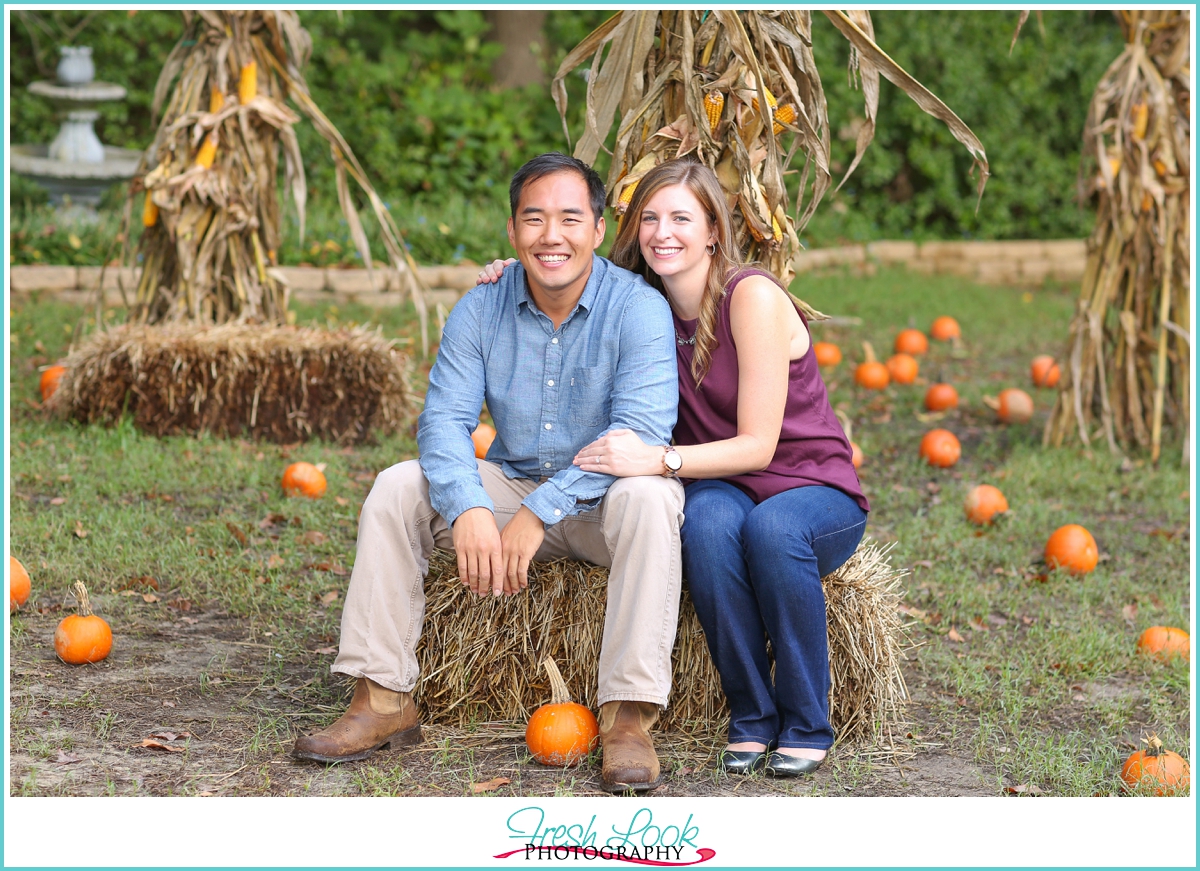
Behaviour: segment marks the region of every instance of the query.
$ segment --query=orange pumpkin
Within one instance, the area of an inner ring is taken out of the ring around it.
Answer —
[[[553,659],[547,656],[543,663],[550,678],[552,693],[552,702],[539,707],[530,718],[526,732],[526,743],[533,757],[541,764],[561,767],[578,764],[597,744],[599,739],[598,723],[594,715],[587,707],[571,701],[565,682]]]
[[[823,368],[835,366],[841,362],[843,357],[842,353],[837,345],[829,342],[816,342],[813,346],[814,353],[819,366]]]
[[[39,387],[40,392],[43,402],[49,399],[56,391],[62,378],[66,371],[65,367],[56,363],[44,370],[40,376]]]
[[[1049,388],[1056,386],[1060,376],[1060,370],[1053,357],[1046,355],[1039,355],[1032,360],[1031,367],[1031,375],[1034,385],[1038,387]]]
[[[894,344],[894,352],[903,353],[918,357],[928,352],[928,341],[924,333],[914,328],[907,328],[897,334]]]
[[[1054,532],[1046,543],[1044,553],[1045,561],[1050,568],[1062,567],[1075,576],[1085,574],[1094,569],[1098,562],[1098,547],[1093,537],[1087,529],[1077,524],[1069,524],[1061,527]]]
[[[67,616],[58,625],[54,634],[54,645],[57,655],[67,664],[83,664],[101,661],[111,653],[113,639],[111,630],[107,622],[92,612],[87,591],[82,582],[77,581],[70,590],[79,603],[79,613]]]
[[[858,444],[854,442],[850,442],[852,454],[852,464],[857,471],[862,465],[864,461],[864,455],[862,450]]]
[[[1151,656],[1161,661],[1167,661],[1179,657],[1190,662],[1190,636],[1185,630],[1174,627],[1155,626],[1147,629],[1141,634],[1137,642],[1137,648],[1140,653]]]
[[[934,320],[931,326],[930,335],[935,339],[939,341],[950,341],[953,339],[961,338],[961,332],[959,324],[953,317],[947,316],[940,316]]]
[[[961,444],[954,434],[944,429],[934,429],[925,434],[920,445],[920,456],[926,459],[929,465],[942,468],[947,468],[955,465],[961,455]]]
[[[859,386],[872,390],[882,390],[886,388],[891,380],[887,367],[877,361],[867,361],[858,365],[855,372],[855,381]]]
[[[304,496],[310,498],[318,498],[325,493],[327,485],[326,479],[322,471],[314,465],[306,462],[297,462],[288,466],[284,473],[282,481],[282,488],[287,496]]]
[[[20,561],[10,555],[10,571],[9,586],[10,612],[15,611],[27,601],[31,592],[31,580],[26,570]]]
[[[480,459],[486,459],[487,453],[496,436],[496,430],[488,424],[481,422],[473,432],[471,436],[474,447],[476,457]]]
[[[1003,514],[1010,509],[1003,493],[993,485],[983,484],[972,489],[968,494],[964,503],[964,508],[968,521],[980,526],[991,525],[998,514]]]
[[[1144,740],[1149,749],[1136,751],[1127,758],[1121,769],[1121,779],[1129,789],[1144,788],[1152,789],[1154,795],[1163,796],[1185,793],[1190,789],[1190,768],[1187,762],[1176,753],[1165,749],[1160,739],[1153,734]]]
[[[937,412],[957,407],[959,399],[956,389],[952,385],[945,383],[938,383],[931,386],[927,391],[924,399],[924,403],[927,410]]]
[[[1034,406],[1032,398],[1025,392],[1017,388],[1008,388],[1001,391],[997,399],[993,399],[989,397],[985,398],[985,403],[995,410],[1000,421],[1007,424],[1021,424],[1028,423],[1033,416]]]
[[[915,381],[919,371],[919,364],[914,357],[906,353],[897,353],[887,360],[886,365],[890,378],[898,384],[911,384]]]

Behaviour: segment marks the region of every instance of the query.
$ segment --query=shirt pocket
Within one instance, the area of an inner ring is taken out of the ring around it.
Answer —
[[[569,416],[572,424],[588,427],[603,426],[608,424],[611,416],[613,384],[613,376],[611,368],[604,366],[578,368],[572,378],[571,383]]]

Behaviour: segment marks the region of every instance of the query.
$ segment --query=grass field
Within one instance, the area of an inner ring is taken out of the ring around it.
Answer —
[[[1189,477],[1174,433],[1157,469],[1135,452],[1124,463],[1104,448],[1044,450],[1040,432],[1055,394],[1030,385],[1028,362],[1037,353],[1060,353],[1076,290],[1052,287],[1031,291],[975,286],[958,279],[884,271],[872,276],[841,274],[798,280],[793,290],[838,321],[813,326],[815,339],[838,342],[846,359],[826,375],[834,405],[848,415],[867,458],[860,475],[872,508],[867,535],[896,544],[892,562],[909,570],[904,583],[915,646],[908,654],[910,760],[902,767],[840,752],[810,781],[729,778],[711,769],[716,744],[662,738],[670,795],[812,794],[887,795],[1116,794],[1120,762],[1150,730],[1186,756],[1190,738],[1189,668],[1185,662],[1157,663],[1136,654],[1135,639],[1149,625],[1191,626]],[[37,368],[61,356],[83,311],[47,300],[13,308],[11,323],[11,548],[33,576],[32,600],[11,620],[12,782],[16,794],[470,795],[473,784],[501,775],[511,780],[492,794],[569,795],[594,793],[599,770],[546,770],[527,758],[520,724],[482,725],[467,732],[435,728],[422,748],[327,770],[284,762],[294,736],[340,711],[347,687],[328,675],[348,573],[353,564],[357,511],[379,469],[416,455],[411,432],[353,449],[318,443],[284,446],[208,437],[149,439],[125,423],[112,428],[83,428],[46,419],[38,407]],[[960,352],[934,341],[915,385],[871,393],[852,385],[864,339],[885,359],[900,327],[927,328],[940,313],[957,317],[965,338]],[[83,579],[118,637],[113,656],[99,665],[72,669],[56,660],[48,638],[71,601],[66,589]],[[1046,537],[1066,522],[1086,525],[1098,541],[1102,560],[1095,571],[1080,578],[1038,567]],[[387,336],[414,338],[412,311],[296,307],[300,323],[378,322]],[[288,460],[327,463],[328,493],[318,502],[284,498],[277,483]],[[962,498],[978,482],[999,485],[1013,510],[995,526],[981,531],[963,519]],[[919,437],[935,425],[957,433],[964,455],[952,470],[931,469],[917,458]],[[1036,414],[1027,426],[998,425],[982,397],[1018,386],[1035,396]],[[937,379],[956,384],[961,406],[938,419],[923,413],[924,386]],[[147,750],[140,743],[158,730],[177,737],[153,739],[179,752]]]

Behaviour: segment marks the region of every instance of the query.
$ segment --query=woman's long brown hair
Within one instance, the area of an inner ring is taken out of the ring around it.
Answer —
[[[691,373],[698,387],[708,371],[716,345],[715,326],[726,283],[739,264],[730,215],[722,188],[714,172],[706,166],[693,160],[679,159],[666,162],[650,170],[638,183],[620,226],[609,256],[613,263],[641,275],[646,281],[666,296],[662,280],[650,267],[642,254],[639,242],[641,215],[648,200],[661,189],[675,185],[685,185],[697,199],[706,213],[716,238],[716,251],[713,256],[701,302]]]

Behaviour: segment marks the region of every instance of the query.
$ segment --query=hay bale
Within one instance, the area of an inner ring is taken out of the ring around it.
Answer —
[[[409,358],[378,333],[362,328],[331,330],[293,327],[231,324],[213,327],[176,324],[155,326],[129,325],[95,333],[65,360],[67,372],[48,405],[52,412],[84,423],[115,424],[127,409],[138,429],[157,436],[206,432],[224,436],[243,435],[283,443],[319,438],[345,443],[359,443],[374,431],[393,432],[408,424],[414,415]]]
[[[597,705],[597,673],[608,569],[568,560],[532,564],[528,589],[519,596],[478,598],[458,581],[455,557],[451,553],[435,551],[426,583],[426,619],[418,654],[422,676],[415,693],[425,720],[454,727],[489,720],[524,720],[551,697],[549,683],[537,664],[547,655],[555,657],[574,699],[594,709]],[[862,745],[890,738],[901,717],[907,693],[900,667],[906,640],[897,605],[900,572],[891,568],[886,549],[866,540],[842,568],[823,579],[828,614],[831,675],[831,720],[840,744]],[[673,660],[673,690],[660,728],[695,736],[724,734],[729,712],[685,583]]]

